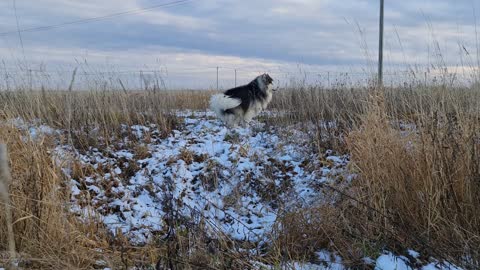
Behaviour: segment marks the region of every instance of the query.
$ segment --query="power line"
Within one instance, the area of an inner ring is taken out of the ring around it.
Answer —
[[[255,71],[238,68],[230,68],[219,66],[204,66],[202,67],[188,67],[173,69],[146,69],[108,70],[92,70],[79,72],[80,75],[109,75],[132,74],[142,74],[157,73],[166,75],[171,74],[189,74],[196,77],[199,73],[216,72],[217,67],[220,75],[220,69],[230,69],[233,71],[237,70],[237,73],[243,74],[239,71],[246,70],[242,73],[250,73]],[[310,71],[304,71],[299,74],[310,74],[314,76],[345,77],[356,77],[360,76],[369,77],[375,75],[364,72],[346,72],[322,70],[312,70]],[[0,72],[4,72],[10,74],[22,74],[31,72],[43,74],[49,74],[72,73],[72,70],[68,69],[54,69],[50,70],[44,69],[22,69],[5,67],[1,67]],[[385,76],[407,76],[413,74],[409,71],[398,70],[391,73],[384,73]],[[299,73],[295,71],[272,71],[271,74],[284,75],[295,75]],[[456,73],[447,73],[451,75]],[[424,74],[422,73],[414,73],[417,74]]]
[[[18,34],[21,47],[23,56],[25,63],[27,62],[26,60],[24,47],[22,38],[20,30],[19,22],[17,12],[16,4],[16,0],[13,0],[13,5],[15,17],[16,24],[17,28],[17,32]]]
[[[169,7],[178,6],[187,2],[191,1],[193,0],[178,0],[170,2],[167,3],[159,4],[143,8],[121,12],[109,14],[104,16],[94,17],[73,21],[52,25],[35,27],[23,29],[20,29],[16,31],[9,31],[0,33],[0,36],[3,36],[25,32],[31,32],[44,31],[63,27],[71,25],[87,23],[104,20],[116,17],[134,14],[142,13],[147,11],[164,7],[164,8]]]

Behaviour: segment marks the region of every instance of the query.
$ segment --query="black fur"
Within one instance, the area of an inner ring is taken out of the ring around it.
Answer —
[[[243,112],[246,112],[251,104],[253,100],[258,100],[262,101],[266,99],[267,95],[266,91],[260,88],[256,79],[255,79],[249,83],[249,84],[237,87],[227,90],[224,94],[232,98],[240,99],[242,104],[238,105],[242,108]],[[267,86],[274,81],[267,73],[267,80],[265,86]],[[236,108],[224,110],[224,114],[234,114],[233,110]]]

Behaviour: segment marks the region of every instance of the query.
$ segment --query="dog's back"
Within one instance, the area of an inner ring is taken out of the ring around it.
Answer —
[[[251,101],[252,101],[255,91],[254,87],[253,87],[250,82],[249,84],[237,87],[230,89],[225,92],[225,95],[230,97],[241,101],[240,106],[243,111],[247,111]],[[226,113],[231,113],[231,109],[227,110],[226,109]]]
[[[226,91],[222,94],[213,95],[210,101],[210,108],[216,113],[219,118],[229,126],[235,126],[240,123],[248,123],[260,112],[264,109],[271,100],[272,96],[271,90],[269,87],[272,81],[273,81],[267,73],[256,78],[251,82],[249,84],[233,88]]]

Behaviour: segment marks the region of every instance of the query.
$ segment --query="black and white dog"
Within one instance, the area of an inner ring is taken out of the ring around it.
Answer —
[[[265,109],[272,99],[272,87],[273,79],[266,73],[257,77],[252,81],[249,84],[230,89],[222,94],[216,94],[211,97],[210,102],[210,107],[225,124],[230,127],[235,127],[239,125],[246,125],[263,110]]]

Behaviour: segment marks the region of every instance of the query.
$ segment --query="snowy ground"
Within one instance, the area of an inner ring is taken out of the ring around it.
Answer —
[[[137,149],[130,149],[129,138],[102,150],[93,148],[79,156],[83,166],[92,167],[91,174],[81,179],[72,177],[72,200],[76,206],[75,210],[80,213],[93,210],[114,233],[120,230],[135,243],[146,243],[153,235],[163,231],[167,217],[173,212],[183,217],[201,218],[219,228],[233,239],[247,241],[262,242],[276,220],[278,214],[292,207],[299,207],[320,201],[319,183],[331,181],[344,172],[349,157],[332,155],[333,151],[328,151],[320,157],[312,152],[310,140],[307,135],[291,129],[267,130],[257,122],[253,127],[229,130],[215,120],[193,115],[184,118],[184,127],[165,139],[160,139],[155,126],[130,126],[140,143],[143,153],[139,154]],[[63,147],[61,153],[69,151],[69,147]],[[98,175],[99,167],[104,173]]]
[[[203,221],[233,239],[252,242],[260,245],[268,240],[269,233],[278,216],[292,208],[303,207],[323,202],[321,184],[326,182],[332,183],[340,178],[348,181],[351,176],[347,173],[348,155],[336,155],[331,149],[319,154],[315,152],[308,134],[293,128],[268,127],[257,122],[247,128],[227,129],[208,113],[196,112],[182,112],[177,114],[183,120],[183,125],[166,138],[162,138],[155,126],[123,126],[125,136],[115,143],[101,149],[93,148],[80,152],[62,144],[56,148],[55,155],[64,167],[64,173],[70,177],[72,210],[81,218],[93,215],[99,218],[114,235],[121,232],[135,244],[142,244],[167,233],[169,220],[181,218],[193,222]],[[407,265],[420,255],[411,250],[410,261],[405,257],[387,252],[375,259],[365,258],[377,270],[404,270],[414,269]],[[305,264],[292,262],[288,267],[295,269],[345,269],[341,258],[325,251],[319,251],[317,255],[322,264]],[[18,119],[11,123],[28,131],[33,139],[45,134],[62,133],[45,126],[29,125]],[[418,269],[426,270],[445,269],[460,269],[453,266],[431,263]]]

